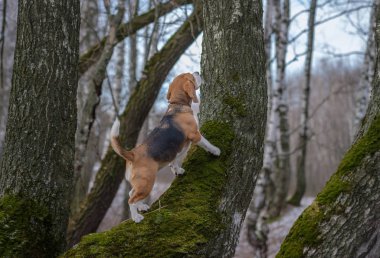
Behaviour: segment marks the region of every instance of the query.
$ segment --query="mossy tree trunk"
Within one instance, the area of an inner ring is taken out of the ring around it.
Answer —
[[[0,257],[54,257],[65,248],[65,236],[70,206],[70,198],[73,181],[74,142],[76,126],[76,94],[78,74],[79,36],[80,10],[79,1],[37,1],[19,0],[18,7],[17,36],[13,77],[4,155],[0,166]]]
[[[202,31],[202,20],[200,8],[195,8],[192,14],[168,41],[163,48],[152,57],[146,65],[141,79],[138,83],[127,105],[126,109],[120,117],[121,125],[120,131],[121,139],[129,150],[135,146],[140,129],[152,106],[167,75],[177,61],[180,57]],[[102,162],[102,166],[97,174],[93,187],[91,191],[83,202],[82,207],[79,213],[74,215],[70,222],[68,232],[68,240],[70,247],[78,242],[82,236],[90,233],[95,232],[104,216],[110,206],[120,184],[124,177],[125,167],[125,162],[110,148]]]
[[[195,146],[192,147],[183,166],[186,171],[184,175],[177,178],[167,192],[152,206],[151,211],[145,214],[145,219],[139,224],[127,221],[107,232],[85,236],[76,247],[66,253],[64,257],[120,256],[125,257],[233,257],[241,225],[251,198],[256,178],[262,164],[264,134],[266,121],[266,106],[267,96],[265,69],[265,60],[262,23],[262,4],[260,0],[250,1],[239,0],[231,1],[227,0],[215,1],[203,1],[205,26],[203,43],[202,66],[205,85],[201,86],[202,99],[201,114],[202,132],[209,141],[221,148],[222,153],[220,157],[216,157]]]
[[[229,257],[233,255],[238,238],[240,227],[252,197],[256,179],[261,168],[263,160],[263,143],[265,131],[267,110],[267,96],[264,41],[262,18],[262,0],[250,1],[239,0],[225,1],[204,1],[204,9],[205,29],[203,41],[202,64],[202,73],[207,83],[202,87],[201,123],[211,120],[221,121],[231,123],[235,136],[232,150],[229,156],[231,163],[226,171],[227,177],[226,185],[221,196],[221,202],[219,208],[222,214],[222,222],[226,227],[221,234],[210,240],[206,250],[208,255],[215,257]]]
[[[377,65],[370,104],[356,140],[344,157],[340,165],[311,206],[306,209],[293,226],[282,245],[277,257],[380,257],[380,251],[380,77],[379,70],[380,52],[377,50]],[[377,48],[379,51],[380,35],[380,11],[377,7],[376,22],[376,34]]]

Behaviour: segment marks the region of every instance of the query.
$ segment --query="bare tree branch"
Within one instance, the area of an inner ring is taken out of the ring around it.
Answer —
[[[138,16],[127,23],[120,25],[117,30],[116,35],[116,39],[118,43],[123,40],[145,26],[153,22],[156,16],[155,11],[157,10],[153,9],[145,13]],[[104,48],[106,41],[107,37],[104,37],[100,43],[96,44],[90,48],[87,52],[80,57],[79,66],[79,76],[83,75],[99,58]],[[183,5],[189,4],[193,0],[172,0],[167,2],[156,7],[159,8],[159,15],[162,16],[168,13],[174,9]]]
[[[371,7],[371,5],[364,5],[362,6],[356,7],[351,9],[342,11],[336,14],[324,19],[317,22],[315,22],[314,26],[317,26],[325,23],[335,19],[352,12]],[[308,28],[305,29],[301,31],[292,38],[289,40],[289,44],[291,44],[295,42],[296,40],[304,34],[308,32]]]

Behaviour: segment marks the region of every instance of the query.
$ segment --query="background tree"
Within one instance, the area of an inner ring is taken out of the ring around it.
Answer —
[[[241,224],[252,194],[254,183],[262,162],[262,157],[266,109],[266,91],[265,60],[262,26],[262,8],[261,1],[204,1],[204,12],[205,26],[202,63],[202,72],[207,83],[202,87],[202,95],[203,103],[201,113],[202,133],[223,150],[220,158],[213,157],[197,147],[192,148],[185,164],[186,174],[176,179],[172,186],[150,210],[141,224],[136,224],[131,221],[125,222],[110,231],[85,237],[76,247],[64,255],[68,257],[79,255],[89,256],[96,255],[118,255],[132,257],[167,257],[195,255],[210,257],[231,257],[234,252]],[[258,122],[252,125],[251,121],[255,118]],[[227,22],[229,26],[223,26]]]
[[[373,4],[370,17],[368,33],[367,34],[367,42],[362,69],[361,76],[357,93],[356,100],[356,110],[354,120],[354,128],[353,132],[356,133],[360,125],[361,120],[364,118],[370,97],[371,87],[374,76],[375,65],[376,61],[375,31],[376,23],[376,9],[375,11],[376,4]],[[374,3],[378,0],[373,0]]]
[[[288,202],[294,205],[299,206],[302,198],[305,193],[306,189],[306,161],[308,140],[310,133],[308,127],[310,99],[310,91],[312,62],[314,41],[314,34],[315,20],[317,8],[317,0],[312,0],[310,4],[308,26],[309,27],[308,34],[306,56],[304,72],[305,76],[304,89],[303,87],[301,119],[300,120],[301,130],[299,134],[299,147],[300,151],[297,156],[297,164],[296,191]]]
[[[79,51],[79,1],[64,1],[34,2],[19,0],[17,36],[14,69],[4,153],[0,169],[0,256],[9,257],[55,257],[65,246],[65,238],[73,176],[74,141],[76,125],[76,106],[77,70]]]
[[[362,122],[360,130],[354,143],[344,157],[338,169],[317,197],[313,204],[306,209],[293,226],[289,234],[282,245],[277,257],[366,257],[377,257],[380,253],[380,240],[379,236],[380,228],[379,220],[380,208],[379,182],[380,178],[380,79],[379,69],[380,51],[377,52],[375,79],[373,83],[372,96],[366,115]],[[380,11],[377,0],[376,17],[376,36],[377,50],[379,50],[380,38]]]
[[[289,0],[284,0],[280,1],[274,1],[275,21],[273,30],[275,34],[276,69],[276,73],[272,98],[272,107],[275,112],[276,137],[277,151],[275,158],[272,162],[274,163],[274,170],[271,175],[274,186],[273,191],[269,196],[269,215],[272,217],[278,217],[285,204],[289,188],[289,184],[291,168],[289,152],[290,152],[289,121],[288,114],[289,110],[288,97],[288,89],[286,81],[286,59],[288,44],[289,46],[288,39],[290,19],[290,4]]]
[[[266,73],[268,92],[268,101],[267,120],[265,141],[264,148],[263,166],[260,172],[255,188],[254,193],[247,216],[248,238],[249,243],[252,245],[254,250],[253,257],[259,258],[263,257],[267,257],[267,243],[268,227],[265,220],[268,218],[268,198],[270,191],[274,191],[273,186],[273,182],[270,177],[273,175],[274,164],[274,160],[276,153],[276,113],[272,103],[273,86],[272,82],[271,61],[272,37],[273,12],[274,6],[272,0],[268,0],[266,3],[264,29],[264,38],[266,61]]]
[[[109,1],[104,1],[106,11],[107,9],[109,28],[109,33],[102,53],[99,59],[91,70],[89,71],[86,85],[87,95],[81,106],[80,114],[76,133],[75,160],[74,164],[75,168],[74,172],[77,178],[81,175],[85,173],[84,168],[86,157],[86,152],[91,132],[96,119],[96,110],[100,103],[102,92],[102,88],[103,82],[107,75],[106,70],[113,54],[116,43],[116,32],[124,16],[124,1],[120,0],[118,2],[116,15],[111,13],[111,7]],[[76,205],[72,205],[72,212],[78,211],[80,203],[84,198],[87,191],[82,191],[82,185],[86,183],[81,180],[77,180],[76,183],[76,196],[75,194]],[[83,190],[87,190],[86,186]]]

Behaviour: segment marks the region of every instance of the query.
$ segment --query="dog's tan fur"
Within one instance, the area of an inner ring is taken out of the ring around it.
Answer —
[[[126,165],[131,173],[125,177],[131,182],[132,189],[128,203],[132,205],[146,198],[150,193],[153,187],[155,180],[157,171],[171,162],[166,160],[157,160],[150,156],[148,150],[149,145],[145,142],[130,151],[125,150],[120,143],[118,139],[118,124],[116,129],[113,127],[111,135],[111,145],[116,152],[126,160]],[[193,75],[189,73],[179,75],[175,78],[169,87],[167,98],[170,104],[166,114],[172,115],[174,123],[178,125],[179,129],[185,136],[184,141],[180,144],[179,149],[181,150],[188,147],[190,143],[196,144],[201,141],[202,137],[198,129],[198,126],[190,107],[192,102],[198,102],[196,94],[197,84]],[[215,150],[214,152],[218,153],[219,149],[210,144]]]

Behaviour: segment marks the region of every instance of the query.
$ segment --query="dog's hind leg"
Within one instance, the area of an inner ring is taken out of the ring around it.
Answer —
[[[145,218],[142,215],[137,212],[139,211],[145,211],[149,209],[150,207],[142,201],[149,195],[152,187],[144,187],[143,185],[139,185],[136,189],[136,185],[129,193],[130,197],[128,201],[130,207],[132,220],[138,223]]]
[[[137,208],[138,211],[145,211],[149,210],[150,206],[143,201],[145,200],[140,200],[142,201],[139,201],[134,204]]]
[[[136,204],[137,203],[130,203],[129,201],[129,204],[131,215],[132,220],[137,223],[141,222],[144,218],[141,214],[138,213],[138,208]],[[130,199],[128,200],[131,200],[131,198],[134,194],[134,189],[132,189],[129,193]]]
[[[184,173],[185,171],[182,167],[181,169],[181,164],[186,155],[189,148],[190,144],[186,144],[188,145],[184,146],[180,153],[178,153],[176,157],[169,165],[169,166],[171,170],[174,174],[175,175],[180,175]]]

